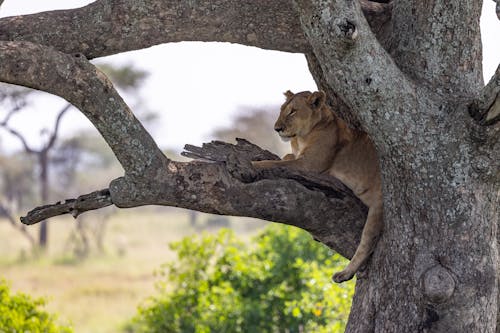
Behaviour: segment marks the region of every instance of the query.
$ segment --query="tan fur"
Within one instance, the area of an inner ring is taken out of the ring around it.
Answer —
[[[369,207],[368,215],[357,250],[347,267],[333,276],[334,282],[342,282],[352,278],[373,251],[383,227],[383,211],[380,173],[377,154],[374,145],[365,133],[355,131],[349,128],[344,121],[337,117],[325,103],[325,94],[321,92],[303,92],[294,94],[287,90],[286,94],[286,102],[282,105],[279,117],[275,124],[275,129],[283,139],[291,139],[292,154],[288,154],[281,161],[256,161],[252,162],[255,167],[261,168],[286,167],[321,173],[326,172],[340,180],[353,191],[356,196]]]

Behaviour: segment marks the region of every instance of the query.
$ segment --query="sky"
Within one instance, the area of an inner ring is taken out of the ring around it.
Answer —
[[[185,143],[196,144],[212,140],[211,134],[218,127],[227,126],[243,107],[266,107],[277,112],[284,98],[282,93],[287,90],[298,91],[315,90],[316,86],[308,70],[304,55],[264,50],[253,47],[224,43],[183,42],[166,44],[97,59],[94,63],[128,64],[151,73],[139,92],[149,109],[156,111],[160,117],[148,129],[160,147],[180,151]],[[51,127],[55,113],[65,105],[65,101],[55,96],[40,93],[34,102],[34,106],[12,118],[12,126],[17,128],[26,135],[30,144],[36,148],[41,143],[40,134],[43,129]],[[483,43],[483,69],[486,83],[493,74],[500,61],[500,45],[498,38],[500,23],[495,14],[495,1],[484,0],[481,28]],[[49,10],[80,7],[92,2],[88,0],[5,0],[0,10],[0,17],[33,13]],[[61,136],[70,136],[79,129],[93,128],[91,123],[77,110],[73,109],[61,122]],[[12,151],[20,147],[14,139],[0,130],[0,150]],[[270,135],[274,135],[272,129],[270,123]]]

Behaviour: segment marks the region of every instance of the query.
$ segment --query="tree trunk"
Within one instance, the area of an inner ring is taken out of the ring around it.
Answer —
[[[325,82],[356,110],[375,142],[379,151],[383,181],[385,230],[372,259],[357,286],[347,332],[495,332],[498,312],[498,250],[497,246],[498,208],[498,152],[492,153],[498,145],[497,132],[485,130],[470,120],[465,101],[474,96],[482,85],[478,18],[480,3],[454,4],[438,1],[430,3],[395,1],[393,13],[393,29],[399,33],[393,35],[392,44],[386,47],[392,54],[398,68],[393,67],[392,61],[370,36],[356,6],[335,1],[335,5],[327,5],[318,1],[298,1],[305,34],[311,43],[322,70],[317,80]],[[400,76],[400,70],[417,82],[418,86]],[[455,27],[450,36],[446,27],[447,23]],[[455,38],[453,44],[442,35]]]
[[[443,142],[434,148],[418,152],[418,156],[405,157],[409,162],[406,166],[389,159],[381,159],[384,176],[385,231],[371,262],[365,279],[359,280],[347,332],[495,332],[497,312],[498,277],[498,251],[496,238],[498,221],[498,201],[494,194],[499,188],[492,179],[481,179],[474,175],[469,151],[465,148],[462,140]],[[359,322],[371,317],[370,327],[360,327]]]

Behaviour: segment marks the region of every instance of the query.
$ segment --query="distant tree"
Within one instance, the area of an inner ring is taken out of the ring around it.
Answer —
[[[78,168],[83,169],[87,164],[81,161],[82,157],[92,155],[105,164],[114,162],[113,155],[102,139],[93,134],[82,132],[72,138],[61,140],[59,136],[60,124],[65,114],[74,107],[69,103],[63,106],[56,114],[52,129],[43,129],[40,138],[41,144],[39,149],[28,143],[25,134],[11,125],[11,120],[18,112],[22,112],[36,93],[34,90],[4,84],[0,85],[0,105],[6,115],[0,123],[1,128],[20,142],[23,155],[31,156],[34,164],[26,163],[18,168],[9,168],[7,164],[13,165],[13,161],[3,161],[3,183],[8,191],[6,200],[10,200],[14,192],[18,193],[17,198],[20,205],[22,197],[38,189],[38,201],[45,202],[51,199],[53,193],[62,196],[73,195],[67,192],[69,188],[74,190],[83,188],[74,186]],[[138,88],[148,76],[147,72],[138,69],[130,65],[119,67],[108,64],[101,64],[100,69],[107,73],[116,86],[129,94],[139,106],[142,98],[137,94]],[[0,201],[0,213],[18,229],[28,237],[24,227],[16,226],[14,215],[16,211],[8,208],[5,202]],[[37,245],[41,249],[45,249],[48,244],[48,226],[46,221],[41,221]],[[154,120],[156,115],[143,104],[141,113],[146,122]],[[22,170],[37,174],[34,182],[28,182],[34,177],[19,179],[19,175]],[[81,226],[77,226],[80,235],[84,230]],[[100,146],[99,148],[95,145],[96,141]],[[96,182],[88,182],[93,186]],[[95,179],[94,175],[88,179]],[[11,182],[14,177],[16,182]],[[86,152],[86,148],[91,150]],[[87,141],[91,142],[90,146]]]
[[[0,127],[7,131],[19,141],[25,154],[34,156],[38,169],[38,176],[37,180],[39,185],[39,193],[40,201],[44,202],[49,199],[49,180],[50,152],[55,146],[58,135],[60,123],[64,115],[70,108],[72,104],[68,104],[58,111],[53,128],[49,133],[49,130],[44,130],[44,132],[48,133],[48,138],[43,143],[40,148],[35,148],[28,144],[25,136],[21,132],[10,126],[9,122],[15,113],[22,111],[22,108],[18,108],[18,107],[7,110],[7,114],[4,119],[0,124]],[[45,249],[47,247],[48,237],[48,226],[45,220],[40,223],[40,227],[38,244],[41,249]]]
[[[141,333],[234,332],[260,332],[264,333],[281,332],[297,333],[304,332],[342,333],[346,325],[354,283],[339,285],[332,284],[329,278],[334,270],[345,264],[345,260],[320,243],[312,241],[310,235],[299,229],[291,227],[279,227],[270,225],[254,237],[249,244],[239,239],[229,230],[223,229],[216,235],[204,235],[200,237],[188,237],[169,246],[177,252],[178,258],[162,267],[159,273],[160,280],[157,287],[157,293],[140,307],[137,315],[128,328],[128,332]]]
[[[212,135],[216,139],[226,141],[231,141],[235,138],[245,138],[263,148],[282,156],[290,151],[290,145],[280,140],[278,135],[275,135],[274,128],[274,124],[280,106],[273,107],[263,107],[259,108],[249,107],[242,107],[237,110],[236,115],[232,120],[230,125],[226,127],[222,127],[215,130]]]
[[[24,225],[20,224],[16,217],[16,213],[20,210],[19,209],[36,202],[30,195],[33,191],[31,190],[35,183],[34,178],[33,162],[30,157],[23,153],[17,154],[0,155],[0,216],[7,220],[14,228],[20,231],[29,242],[32,248],[36,247],[37,241],[28,231]]]
[[[43,309],[46,303],[44,299],[35,299],[23,293],[12,293],[9,287],[5,281],[0,280],[0,332],[5,333],[23,332],[42,333],[70,333],[74,331],[69,327],[57,324],[56,317]]]

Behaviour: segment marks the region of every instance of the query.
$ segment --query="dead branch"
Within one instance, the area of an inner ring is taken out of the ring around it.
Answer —
[[[278,156],[253,144],[246,140],[241,138],[236,138],[237,144],[233,145],[219,141],[213,141],[210,143],[204,143],[201,148],[191,145],[186,145],[181,155],[191,158],[217,162],[224,162],[228,171],[230,172],[232,176],[244,182],[252,182],[263,179],[291,179],[296,181],[311,190],[319,190],[328,196],[337,197],[343,197],[346,193],[353,195],[351,190],[338,180],[330,176],[326,175],[308,173],[297,170],[292,170],[284,168],[265,169],[255,170],[249,161],[270,160],[276,160],[280,159]]]
[[[486,126],[494,124],[500,120],[500,64],[495,73],[489,82],[480,93],[478,97],[469,104],[469,113],[473,119],[481,125]]]
[[[70,214],[75,218],[82,213],[88,211],[106,207],[113,204],[110,195],[108,188],[103,190],[97,191],[88,194],[82,195],[75,199],[69,199],[50,205],[40,206],[28,212],[26,216],[20,218],[22,223],[28,225],[32,225],[52,217],[66,214]]]

